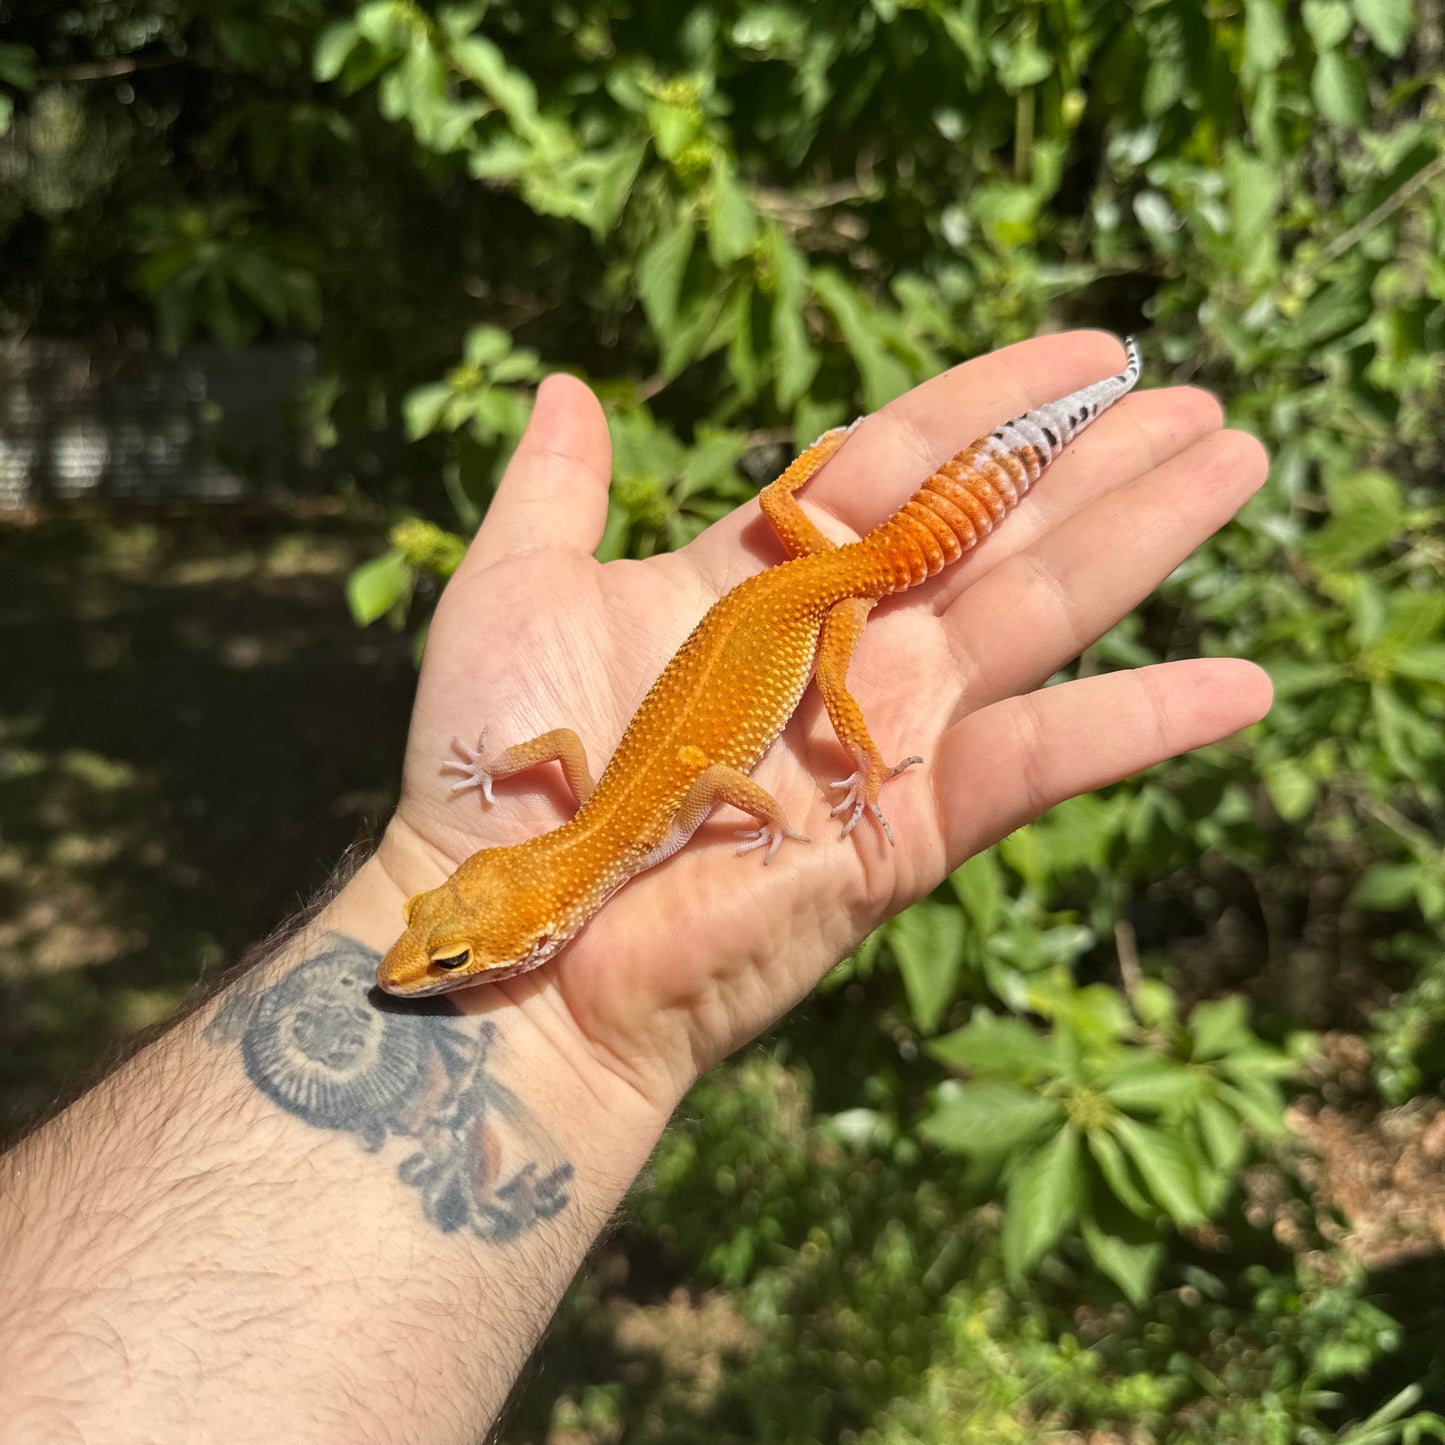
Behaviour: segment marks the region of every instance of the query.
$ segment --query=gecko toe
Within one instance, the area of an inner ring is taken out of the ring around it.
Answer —
[[[492,790],[493,777],[484,760],[489,729],[483,727],[475,749],[454,735],[451,741],[452,748],[461,756],[443,760],[440,766],[443,771],[451,770],[463,774],[462,778],[452,784],[450,791],[455,793],[475,787],[480,789],[486,803],[491,804],[495,802]]]
[[[784,839],[807,843],[811,841],[807,835],[800,834],[783,824],[777,826],[765,825],[749,830],[737,830],[736,836],[742,840],[736,850],[738,856],[763,847],[767,849],[763,859],[765,867],[770,862]]]

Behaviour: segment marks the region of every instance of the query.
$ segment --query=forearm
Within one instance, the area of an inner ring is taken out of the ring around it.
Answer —
[[[374,1441],[475,1441],[492,1419],[588,1247],[646,1157],[662,1122],[656,1111],[604,1090],[565,1054],[550,1020],[536,1009],[497,1007],[468,1018],[446,1006],[380,1005],[371,989],[376,958],[400,906],[375,868],[364,870],[317,921],[0,1162],[0,1224],[4,1309],[0,1311],[0,1415],[17,1439]]]

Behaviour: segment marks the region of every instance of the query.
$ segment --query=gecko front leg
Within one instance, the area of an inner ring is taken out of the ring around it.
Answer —
[[[441,767],[464,775],[452,784],[451,792],[479,787],[487,804],[493,804],[492,782],[532,767],[555,761],[561,764],[568,783],[579,805],[586,802],[596,788],[581,739],[573,730],[564,728],[552,730],[527,741],[510,746],[491,759],[486,756],[488,729],[484,728],[474,749],[455,736],[451,744],[461,756],[444,760]]]

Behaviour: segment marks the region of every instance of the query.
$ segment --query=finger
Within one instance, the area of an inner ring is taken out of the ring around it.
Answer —
[[[599,544],[607,516],[607,498],[611,467],[611,450],[606,418],[595,395],[582,380],[563,374],[555,374],[542,381],[528,426],[504,474],[464,566],[546,546],[590,553]]]
[[[1118,371],[1124,354],[1120,340],[1104,332],[1080,331],[1031,339],[961,364],[919,385],[863,420],[845,444],[809,484],[803,497],[805,507],[827,534],[838,540],[852,539],[892,513],[947,459],[1004,420]],[[686,550],[705,577],[724,590],[756,567],[738,553],[742,526],[756,518],[755,508],[744,506],[700,535]]]
[[[1271,687],[1267,674],[1252,664],[1235,658],[1176,662],[1089,678],[1006,699],[969,716],[946,731],[938,753],[935,785],[950,867],[990,845],[1064,799],[1111,784],[1167,758],[1212,743],[1262,718],[1271,704]]]
[[[963,703],[971,711],[1036,686],[1080,653],[1148,595],[1206,538],[1225,525],[1267,479],[1268,455],[1256,438],[1237,430],[1212,433],[1159,468],[1094,500],[1079,513],[1000,565],[956,601],[942,617],[952,654],[964,668]]]

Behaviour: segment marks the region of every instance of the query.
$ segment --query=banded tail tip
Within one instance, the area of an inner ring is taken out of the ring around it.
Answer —
[[[1045,464],[1102,413],[1133,389],[1140,376],[1141,362],[1138,349],[1132,337],[1125,337],[1123,343],[1126,354],[1125,368],[1115,375],[1089,384],[1058,400],[1026,412],[995,431],[992,438],[1010,448],[1020,440],[1028,442],[1039,452]]]

